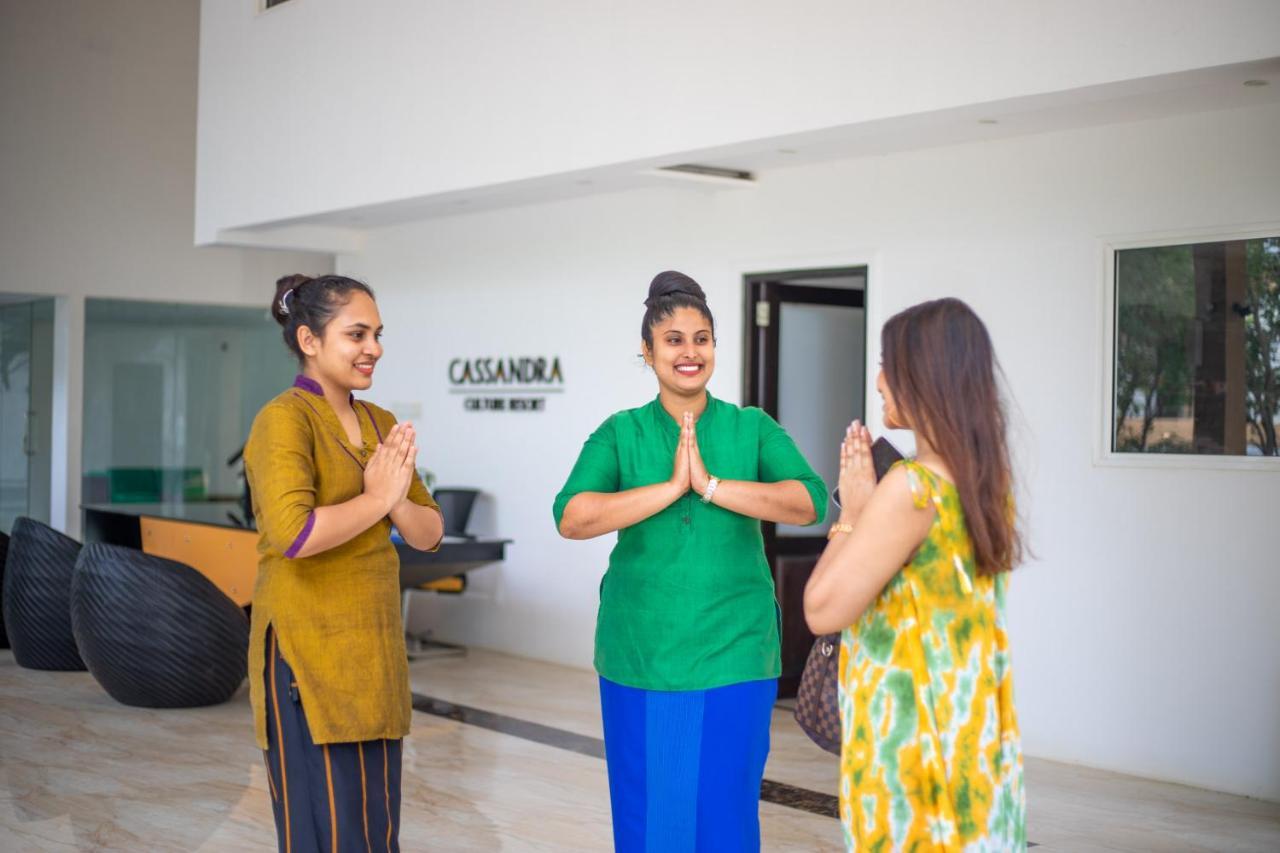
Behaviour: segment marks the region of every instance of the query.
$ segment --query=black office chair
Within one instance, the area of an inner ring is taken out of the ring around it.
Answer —
[[[439,507],[444,519],[444,537],[471,539],[475,538],[465,531],[479,491],[475,489],[442,487],[432,491],[432,495]],[[410,653],[411,660],[427,651],[429,645],[436,654],[462,654],[466,651],[459,647],[430,640],[430,631],[419,634],[410,634],[407,629],[410,619],[413,586],[402,590],[402,621],[406,628],[406,645]],[[463,588],[465,588],[465,576],[460,576]]]
[[[126,705],[157,708],[181,708],[217,704],[230,700],[246,677],[249,625],[245,612],[201,573],[184,564],[123,547],[99,543],[87,546],[80,555],[72,585],[71,618],[75,639],[88,669],[111,697]]]
[[[479,491],[473,488],[437,488],[432,494],[440,508],[444,518],[444,536],[473,539],[466,531],[467,525]]]
[[[3,581],[3,623],[16,663],[28,669],[64,671],[84,671],[86,667],[78,652],[71,629],[70,608],[70,592],[75,563],[81,549],[80,543],[42,523],[25,517],[15,520],[10,539]]]

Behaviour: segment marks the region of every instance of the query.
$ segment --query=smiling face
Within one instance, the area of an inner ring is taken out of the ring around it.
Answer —
[[[681,307],[674,310],[670,316],[661,319],[652,326],[653,347],[643,344],[645,359],[654,371],[662,391],[684,397],[695,396],[703,392],[714,370],[715,362],[715,343],[711,320],[695,308]]]
[[[326,385],[349,391],[364,390],[371,386],[375,366],[383,351],[380,341],[382,324],[376,304],[373,299],[363,292],[355,291],[344,305],[339,306],[320,336],[314,335],[309,327],[303,326],[298,329],[298,342],[305,356],[308,372],[314,372],[316,378]]]

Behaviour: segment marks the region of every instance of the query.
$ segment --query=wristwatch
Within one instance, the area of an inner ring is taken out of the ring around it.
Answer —
[[[712,476],[709,481],[706,489],[701,498],[701,502],[705,504],[709,504],[720,481],[717,477]]]

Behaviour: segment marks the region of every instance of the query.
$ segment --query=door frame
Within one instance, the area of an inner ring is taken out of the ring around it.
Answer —
[[[865,291],[864,308],[867,331],[878,330],[887,317],[883,296],[891,282],[887,278],[881,250],[873,247],[863,247],[844,252],[752,257],[742,256],[730,259],[727,266],[740,288],[748,279],[772,276],[791,276],[825,270],[865,269],[868,284]],[[867,390],[864,402],[868,426],[876,435],[884,433],[879,406],[869,406],[880,359],[880,342],[878,333],[866,339],[867,365],[864,386]],[[742,336],[742,371],[739,387],[742,405],[747,405],[746,385],[749,381],[750,360],[754,342],[749,339],[750,317],[746,312],[754,309],[749,305],[745,286],[741,304],[743,312],[739,325]]]
[[[757,325],[757,305],[762,302],[768,305],[772,321],[780,315],[780,304],[786,301],[862,308],[864,321],[865,371],[864,383],[869,382],[872,344],[865,331],[871,327],[868,304],[871,271],[869,265],[794,269],[782,271],[744,274],[742,329],[743,339],[742,402],[743,406],[758,406],[778,420],[777,364],[759,365],[765,347],[776,352],[779,343],[780,323],[772,322],[763,327]],[[777,537],[775,524],[765,521],[762,526],[766,555],[772,565],[775,557],[820,553],[825,545],[825,536]],[[787,284],[786,278],[814,279],[846,277],[860,272],[867,282],[862,290],[830,288],[812,284]],[[863,412],[867,413],[870,384],[864,384]],[[856,294],[858,298],[848,298],[845,294]],[[799,297],[788,301],[787,296]]]
[[[779,342],[780,323],[772,323],[765,329],[757,329],[755,321],[756,284],[764,282],[801,278],[811,282],[814,278],[844,276],[853,271],[861,272],[865,279],[862,295],[865,365],[863,405],[864,417],[878,431],[881,418],[880,408],[869,405],[878,369],[880,349],[879,336],[869,336],[864,332],[879,328],[883,314],[879,297],[884,285],[879,274],[881,266],[875,252],[861,257],[823,258],[811,263],[792,257],[776,263],[757,262],[739,265],[739,279],[743,284],[741,402],[745,405],[762,402],[767,411],[777,412],[776,373],[773,382],[760,382],[761,333],[772,335],[774,352]],[[779,606],[780,648],[782,669],[779,680],[779,697],[791,697],[797,694],[801,674],[813,639],[804,621],[799,600],[813,566],[826,543],[825,536],[777,537],[775,524],[762,523],[766,556]],[[793,292],[818,291],[810,295],[822,296],[827,289],[818,285],[781,283],[774,286],[775,297],[769,305],[772,316],[780,315],[776,290],[785,286]],[[774,398],[767,401],[759,400],[764,391],[757,384],[772,387]]]

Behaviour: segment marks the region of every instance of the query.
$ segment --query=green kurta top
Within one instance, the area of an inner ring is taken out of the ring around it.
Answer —
[[[601,585],[595,649],[595,668],[605,679],[631,687],[669,691],[706,689],[781,675],[779,614],[759,520],[703,502],[692,490],[657,514],[620,531]],[[646,406],[613,414],[588,438],[565,485],[554,501],[553,513],[558,528],[568,501],[580,492],[616,492],[663,482],[671,476],[680,427],[656,399]],[[810,493],[819,523],[826,513],[827,489],[780,425],[759,408],[741,408],[708,396],[707,407],[696,426],[700,454],[709,473],[721,479],[762,482],[800,481]]]

